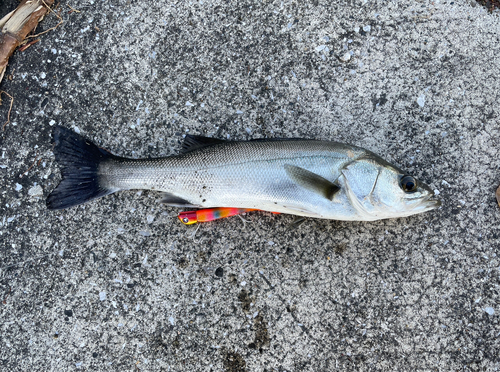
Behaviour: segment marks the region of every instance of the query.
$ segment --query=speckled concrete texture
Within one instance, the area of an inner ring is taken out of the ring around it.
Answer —
[[[42,36],[40,42],[12,57],[1,89],[15,96],[11,121],[0,134],[0,370],[5,371],[257,371],[426,370],[494,371],[500,369],[500,321],[499,209],[493,194],[499,183],[500,16],[468,1],[210,1],[84,1],[60,4],[64,25]],[[298,230],[287,229],[294,217],[259,213],[245,215],[246,225],[237,217],[199,226],[188,228],[175,219],[179,210],[161,206],[157,192],[122,192],[79,207],[57,212],[46,210],[45,198],[61,179],[52,151],[51,130],[56,123],[74,129],[117,155],[133,157],[164,156],[177,152],[186,133],[233,139],[300,137],[342,141],[368,148],[432,185],[443,202],[442,209],[413,217],[368,223],[354,223],[308,219]],[[38,27],[39,32],[56,25],[59,20],[52,13]],[[2,94],[1,123],[6,119],[9,100]],[[8,0],[5,7],[14,8],[17,2]]]

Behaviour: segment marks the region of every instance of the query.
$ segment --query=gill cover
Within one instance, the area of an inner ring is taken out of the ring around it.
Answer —
[[[345,178],[346,182],[347,193],[354,207],[359,211],[363,211],[369,214],[374,213],[379,202],[380,201],[375,198],[374,191],[380,171],[380,165],[370,159],[360,159],[351,163],[342,169],[342,173]]]
[[[368,220],[372,220],[406,216],[434,209],[440,205],[439,201],[431,199],[434,193],[426,184],[417,181],[414,177],[407,175],[400,169],[388,163],[374,154],[370,154],[349,164],[342,170],[347,196],[356,210]]]

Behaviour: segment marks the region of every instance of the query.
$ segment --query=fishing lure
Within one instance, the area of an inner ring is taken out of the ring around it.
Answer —
[[[192,211],[184,211],[179,213],[178,217],[181,222],[186,225],[191,225],[200,222],[207,222],[219,219],[237,215],[247,212],[256,210],[257,209],[238,208],[223,207],[219,208],[215,208],[203,209]]]

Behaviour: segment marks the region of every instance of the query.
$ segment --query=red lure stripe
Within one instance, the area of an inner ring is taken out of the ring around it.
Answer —
[[[236,215],[247,212],[248,211],[252,211],[253,209],[236,208],[226,207],[219,208],[215,208],[198,210],[196,211],[197,221],[200,222],[207,222]]]

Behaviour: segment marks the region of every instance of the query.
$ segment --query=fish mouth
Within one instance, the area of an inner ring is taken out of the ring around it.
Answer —
[[[439,208],[442,204],[443,203],[439,200],[434,198],[435,196],[433,192],[429,195],[422,198],[421,202],[417,205],[415,209],[420,211],[423,212],[433,210]]]
[[[435,199],[436,195],[433,189],[424,183],[422,183],[418,186],[422,187],[424,195],[420,197],[420,202],[416,206],[415,210],[422,212],[433,210],[439,208],[442,204],[441,200]]]

